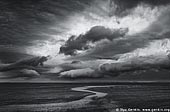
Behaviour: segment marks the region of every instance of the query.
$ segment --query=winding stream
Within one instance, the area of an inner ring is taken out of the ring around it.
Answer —
[[[99,97],[97,98],[103,97],[107,95],[107,93],[98,92],[89,90],[87,90],[91,88],[104,87],[111,87],[109,86],[85,86],[83,87],[76,87],[71,89],[71,90],[81,92],[86,92],[93,93],[93,95],[90,95],[83,98],[84,99],[91,99],[93,97]]]
[[[91,86],[75,87],[71,89],[71,90],[79,92],[85,92],[92,93],[92,94],[85,97],[81,99],[73,101],[61,103],[56,103],[40,104],[33,104],[13,105],[5,106],[0,108],[0,111],[6,110],[7,111],[29,111],[30,109],[34,111],[48,111],[63,110],[72,109],[76,109],[84,107],[86,107],[86,105],[92,101],[94,100],[92,98],[96,97],[97,98],[101,98],[107,95],[107,93],[99,92],[89,90],[87,90],[91,88],[104,87],[109,87],[114,85],[107,85],[105,86]]]

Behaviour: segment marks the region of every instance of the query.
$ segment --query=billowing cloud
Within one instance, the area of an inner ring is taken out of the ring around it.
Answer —
[[[86,77],[99,77],[111,73],[112,76],[114,72],[125,72],[131,70],[133,71],[139,68],[147,67],[152,68],[157,67],[161,67],[167,64],[169,54],[166,54],[170,48],[169,46],[170,42],[169,36],[170,32],[170,21],[169,23],[170,15],[170,9],[168,0],[163,1],[159,0],[131,0],[127,2],[126,0],[88,0],[84,1],[78,0],[61,0],[32,1],[34,0],[26,1],[22,1],[14,0],[13,2],[6,0],[0,1],[1,6],[0,21],[0,58],[3,64],[4,63],[14,62],[29,55],[22,52],[29,51],[26,53],[33,54],[46,55],[51,54],[54,58],[47,62],[48,66],[40,69],[35,67],[38,71],[36,74],[36,70],[24,68],[19,70],[1,73],[0,75],[4,74],[8,75],[13,73],[24,74],[29,74],[27,75],[34,74],[36,76],[50,78],[50,74],[61,77],[77,78]],[[11,49],[14,48],[10,54],[8,49]],[[14,55],[16,51],[20,51],[15,56]],[[73,61],[72,63],[68,63],[65,61]],[[79,56],[75,54],[82,52]],[[61,54],[57,54],[60,49]],[[39,71],[42,75],[38,75]],[[70,55],[72,56],[65,56]]]
[[[144,70],[155,69],[159,70],[164,69],[168,69],[170,65],[170,60],[169,56],[165,55],[160,54],[162,55],[158,55],[142,56],[138,56],[129,58],[126,60],[118,60],[117,62],[113,63],[108,63],[102,64],[99,66],[99,70],[104,73],[115,73],[124,72],[140,70]]]
[[[79,35],[78,37],[74,36],[71,36],[67,41],[65,44],[66,45],[61,46],[60,51],[60,53],[63,53],[67,55],[72,55],[76,54],[76,50],[84,50],[89,49],[90,45],[89,47],[88,43],[93,43],[99,41],[103,39],[107,39],[111,41],[112,40],[117,38],[122,37],[128,32],[128,28],[122,29],[112,29],[106,28],[103,26],[96,26],[92,28],[87,32],[87,33],[83,35]]]
[[[169,24],[169,18],[170,9],[168,5],[165,7],[156,7],[156,8],[152,10],[148,10],[147,13],[153,14],[154,16],[150,18],[147,19],[147,21],[151,21],[144,30],[141,31],[131,35],[127,35],[123,38],[118,39],[111,41],[104,41],[97,45],[98,46],[94,48],[87,53],[82,56],[77,56],[74,58],[78,58],[95,57],[103,57],[107,58],[108,57],[112,57],[116,56],[120,54],[128,53],[140,48],[144,48],[148,46],[149,46],[150,42],[156,42],[152,40],[156,40],[165,41],[160,39],[168,39],[169,37],[170,31]],[[139,12],[142,14],[146,14],[143,11]],[[135,29],[139,29],[137,25]],[[146,9],[142,9],[140,10],[144,10]],[[139,9],[138,11],[140,11]],[[130,25],[129,27],[131,27]],[[158,12],[160,13],[157,13]]]
[[[40,75],[37,71],[28,69],[23,69],[19,70],[13,70],[4,72],[0,72],[0,79],[4,79],[17,78],[23,77],[24,78],[36,78],[40,76]]]
[[[114,15],[120,16],[124,16],[128,14],[129,14],[129,10],[133,10],[135,8],[140,4],[147,4],[151,6],[149,7],[153,7],[167,5],[170,3],[170,1],[166,1],[154,0],[148,0],[150,1],[146,0],[134,0],[136,1],[132,0],[129,0],[128,2],[125,0],[120,0],[122,1],[118,0],[110,0],[110,6],[112,6],[112,11],[111,15],[113,16]]]
[[[59,77],[66,78],[85,78],[83,77],[90,78],[96,78],[104,76],[95,70],[90,68],[85,68],[83,69],[79,69],[71,70],[63,72],[60,73]]]
[[[18,61],[14,63],[6,64],[0,63],[0,77],[1,79],[8,78],[12,78],[27,77],[32,78],[39,77],[41,73],[42,72],[39,72],[43,70],[43,68],[40,70],[35,66],[38,66],[39,64],[43,65],[43,62],[48,60],[46,59],[48,58],[42,57],[35,57],[33,58],[34,57],[30,58],[24,59]]]
[[[16,1],[18,0],[12,1],[14,2],[2,0],[0,3],[1,5],[0,10],[1,8],[0,29],[0,33],[3,34],[0,38],[0,44],[24,45],[31,44],[32,41],[36,40],[47,39],[47,37],[41,33],[47,34],[56,34],[59,32],[48,27],[57,21],[62,21],[71,14],[81,10],[90,2],[88,1],[83,1],[80,3],[76,1],[64,1],[66,0],[60,1],[51,1],[53,0],[47,1],[32,1],[34,0],[26,1]]]

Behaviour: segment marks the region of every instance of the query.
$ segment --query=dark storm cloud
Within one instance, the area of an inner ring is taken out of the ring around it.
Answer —
[[[54,24],[55,23],[59,23],[68,18],[66,17],[76,12],[80,12],[85,8],[89,6],[91,2],[94,2],[91,0],[39,0],[23,0],[25,1],[19,0],[1,0],[0,3],[0,35],[1,33],[0,40],[0,44],[7,45],[17,45],[26,46],[32,44],[32,41],[37,40],[43,40],[49,38],[49,37],[40,34],[43,33],[49,33],[56,34],[60,32],[58,31],[52,31],[52,29],[49,29],[49,26]],[[149,4],[153,6],[169,4],[169,0],[129,0],[128,2],[125,0],[110,0],[115,2],[118,6],[116,13],[124,12],[125,10],[134,8],[135,7],[139,4],[143,2]]]
[[[170,18],[170,6],[165,10],[167,11],[164,11],[161,15],[157,20],[158,21],[156,21],[150,25],[149,29],[148,27],[148,32],[151,32],[158,35],[155,36],[159,39],[168,38],[170,38],[169,33],[170,35],[170,20],[169,22]]]
[[[64,53],[66,55],[74,55],[76,52],[76,50],[85,50],[89,48],[88,42],[89,44],[89,42],[93,43],[99,41],[103,39],[107,39],[111,41],[113,39],[124,36],[128,31],[128,29],[124,28],[126,29],[112,29],[106,28],[103,26],[94,26],[96,27],[92,27],[85,35],[79,35],[78,37],[74,36],[72,36],[66,41],[65,45],[61,46],[60,51],[60,53]]]
[[[48,39],[48,37],[40,34],[43,33],[51,33],[51,32],[56,34],[58,33],[50,30],[52,29],[49,29],[49,26],[54,24],[55,23],[57,24],[62,21],[66,19],[71,14],[75,12],[83,10],[85,6],[89,4],[90,1],[86,1],[70,0],[26,0],[1,0],[0,3],[0,35],[0,44],[3,45],[17,45],[24,46],[31,45],[33,40],[41,40]]]
[[[102,59],[118,59],[120,54],[121,54],[125,53],[130,52],[138,48],[141,48],[148,44],[150,41],[151,40],[147,38],[143,38],[144,35],[137,35],[133,37],[129,37],[132,39],[124,39],[109,41],[102,41],[95,46],[95,47],[84,54],[83,55],[79,55],[74,57],[69,58],[72,59],[78,59],[82,60],[97,59],[95,58]],[[127,38],[126,36],[125,38]],[[137,38],[139,39],[136,39]]]
[[[97,57],[98,58],[114,58],[121,54],[125,53],[130,52],[138,48],[142,48],[147,46],[148,44],[154,40],[169,39],[170,37],[170,20],[169,22],[170,16],[170,8],[168,5],[166,8],[156,20],[148,26],[145,30],[146,31],[139,32],[138,34],[132,35],[128,37],[126,36],[125,38],[127,39],[122,39],[114,41],[106,42],[101,43],[94,48],[90,51],[85,54],[81,56],[77,56],[70,59],[93,59]]]
[[[23,50],[23,46],[29,46],[37,43],[33,43],[33,41],[38,40],[45,40],[49,39],[48,34],[56,35],[61,32],[57,30],[49,28],[55,24],[57,28],[61,27],[66,30],[68,30],[66,24],[66,29],[64,26],[60,26],[63,21],[67,20],[69,15],[74,15],[74,13],[81,13],[84,9],[88,7],[93,0],[33,0],[1,0],[0,3],[0,46],[7,46],[17,47]],[[119,37],[126,35],[119,30],[113,30],[109,29],[99,26],[93,28],[84,35],[75,36],[71,36],[66,42],[60,49],[60,53],[63,53],[67,55],[74,55],[77,50],[85,50],[90,48],[89,43],[93,43],[97,46],[91,49],[82,56],[79,57],[80,61],[83,58],[88,58],[97,56],[100,57],[113,57],[117,55],[125,53],[130,52],[138,48],[142,48],[150,42],[157,39],[169,38],[170,31],[169,10],[164,14],[148,28],[146,32],[142,32],[142,33],[121,39]],[[120,16],[124,16],[128,14],[128,10],[130,10],[142,3],[145,3],[153,7],[161,5],[165,5],[169,4],[170,0],[114,0],[118,6],[115,12],[116,15]],[[14,62],[28,55],[21,53],[13,53],[15,52],[10,53],[8,49],[1,51],[2,48],[0,48],[0,57],[3,63],[8,63],[11,59],[13,60],[9,62]],[[72,59],[77,60],[79,56],[73,56]],[[90,68],[91,73],[95,74]],[[75,72],[82,72],[82,70],[78,71]],[[61,42],[65,42],[62,39]],[[71,74],[74,71],[70,71]],[[88,75],[90,73],[85,73]],[[93,11],[96,13],[96,10]],[[50,75],[47,76],[51,77]],[[87,69],[84,70],[87,71]]]
[[[87,54],[85,54],[89,57],[98,56],[109,57],[109,56],[113,57],[118,54],[121,54],[129,52],[135,50],[136,48],[140,48],[145,46],[145,45],[148,41],[148,39],[142,39],[144,38],[137,39],[133,38],[131,39],[123,40],[115,41],[111,41],[110,43],[102,45],[99,45],[99,47],[94,47],[96,48],[92,49],[92,51]]]
[[[169,33],[170,35],[170,31],[164,32],[160,31],[156,33],[151,31],[147,31],[147,32],[140,33],[132,36],[127,37],[127,36],[125,37],[126,39],[115,40],[111,41],[103,41],[97,44],[96,47],[95,47],[85,54],[81,56],[82,55],[73,57],[70,59],[85,59],[85,60],[98,58],[105,59],[109,58],[110,59],[118,59],[120,54],[122,54],[130,52],[138,48],[143,48],[147,46],[148,44],[154,40],[159,40],[167,38],[170,38]]]
[[[167,5],[170,4],[170,1],[168,0],[127,0],[129,1],[125,0],[110,0],[110,6],[113,7],[115,3],[117,6],[115,12],[112,12],[114,13],[110,15],[112,15],[115,14],[119,16],[124,16],[128,14],[128,10],[132,9],[139,5],[139,4],[143,4],[142,3],[150,5],[152,7],[163,5]]]
[[[25,1],[19,0],[1,0],[0,3],[0,35],[0,45],[12,45],[27,46],[33,44],[32,41],[37,40],[45,40],[49,38],[48,36],[42,35],[42,33],[47,33],[51,34],[56,35],[61,32],[48,28],[52,25],[54,25],[54,23],[60,27],[59,25],[62,21],[66,20],[68,16],[75,13],[76,12],[80,12],[85,8],[89,6],[90,6],[93,1],[94,0],[35,0],[23,0]],[[126,0],[110,0],[113,1],[118,5],[118,9],[116,11],[117,14],[121,12],[123,12],[128,9],[131,9],[136,6],[140,3],[143,2],[149,4],[153,6],[161,5],[165,5],[169,3],[169,1],[167,0],[131,0],[127,2]]]

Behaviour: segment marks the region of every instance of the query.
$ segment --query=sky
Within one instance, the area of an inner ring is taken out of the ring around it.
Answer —
[[[75,60],[86,61],[93,60],[100,58],[115,58],[121,61],[130,60],[135,57],[145,56],[149,56],[153,55],[157,57],[161,57],[166,55],[170,47],[170,41],[169,37],[170,31],[170,21],[169,23],[170,15],[170,1],[166,0],[127,0],[103,0],[33,0],[1,0],[0,3],[0,53],[0,63],[14,62],[26,56],[45,56],[50,55],[53,59],[47,63],[55,65],[54,64],[68,60]]]

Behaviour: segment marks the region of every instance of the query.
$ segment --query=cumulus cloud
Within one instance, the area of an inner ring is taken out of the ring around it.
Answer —
[[[67,55],[72,55],[76,54],[76,50],[84,50],[89,49],[90,46],[87,44],[91,42],[92,43],[99,41],[103,39],[106,39],[111,40],[119,37],[123,37],[128,31],[128,28],[118,29],[112,29],[106,28],[103,26],[94,26],[96,27],[92,27],[87,33],[83,35],[79,35],[78,37],[74,36],[71,36],[64,45],[60,47],[60,53],[63,53]]]
[[[19,77],[32,78],[39,77],[41,75],[35,70],[25,69],[21,69],[19,70],[14,70],[2,72],[0,72],[0,79],[4,79],[19,78]]]
[[[165,55],[163,56],[168,56],[169,54],[170,44],[170,40],[168,39],[163,39],[161,40],[156,40],[152,41],[147,45],[145,47],[136,49],[130,52],[126,53],[120,55],[119,60],[131,60],[131,59],[143,56],[152,56],[150,55],[158,56]]]
[[[169,68],[170,64],[170,57],[169,59],[168,55],[150,55],[148,56],[140,56],[128,58],[127,60],[118,60],[117,62],[113,63],[109,63],[101,64],[99,67],[99,71],[103,72],[104,73],[113,73],[124,72],[140,70],[157,69],[157,70],[161,69],[165,69]]]
[[[102,75],[95,70],[90,68],[82,68],[84,69],[79,69],[71,70],[60,73],[59,77],[66,78],[83,78],[84,77],[89,78],[87,77],[92,78],[102,77]]]
[[[135,0],[130,0],[129,2],[122,0],[123,1],[117,0],[110,0],[110,4],[108,4],[112,7],[112,11],[110,15],[111,16],[115,15],[120,16],[127,16],[125,15],[129,14],[129,10],[132,10],[140,4],[148,4],[151,6],[149,7],[153,7],[167,5],[170,3],[170,1],[166,1],[148,0],[150,1],[146,0],[137,0],[133,1]]]
[[[2,7],[2,11],[0,21],[0,34],[1,32],[0,43],[5,46],[20,47],[23,52],[23,46],[31,49],[26,49],[32,53],[44,54],[51,53],[55,58],[45,63],[54,67],[46,73],[58,74],[56,76],[73,78],[80,77],[99,77],[108,73],[129,71],[130,70],[142,69],[153,67],[160,67],[169,65],[169,60],[166,53],[170,48],[169,45],[170,24],[169,19],[170,19],[169,0],[162,1],[152,0],[131,0],[128,2],[124,0],[108,0],[111,2],[106,2],[105,0],[83,1],[41,1],[35,2],[31,1],[27,2],[15,2],[8,4],[8,1],[1,1]],[[39,76],[37,72],[33,70],[29,70],[27,66],[17,71],[17,73],[24,74]],[[67,57],[62,54],[69,55],[73,56],[69,59],[80,60],[80,62],[74,61],[71,63],[60,64],[65,61],[63,57]],[[100,60],[82,61],[84,56],[86,58],[94,57],[95,58],[99,56]],[[103,56],[105,58],[109,57],[114,58],[115,56],[118,60],[102,60]],[[12,66],[12,70],[22,66],[23,65]],[[61,56],[56,56],[60,47]],[[80,52],[84,55],[74,56]],[[61,43],[53,40],[59,40],[62,39]],[[3,62],[7,55],[6,54],[2,62]],[[42,42],[48,42],[43,45]],[[67,37],[70,37],[66,42]],[[40,45],[36,46],[38,42]],[[65,45],[59,45],[65,43]],[[9,73],[15,73],[13,71]]]
[[[98,45],[98,47],[93,48],[91,51],[80,57],[80,58],[89,57],[103,57],[107,58],[108,57],[112,57],[120,55],[125,53],[132,52],[137,49],[147,47],[150,42],[156,42],[152,40],[156,40],[165,41],[160,39],[168,39],[170,34],[169,19],[170,8],[167,4],[166,7],[161,7],[163,6],[158,7],[158,6],[152,9],[150,9],[152,7],[148,6],[146,6],[150,8],[147,12],[145,8],[143,9],[137,10],[138,12],[139,10],[142,15],[142,18],[145,17],[144,15],[149,13],[153,17],[149,16],[149,15],[146,17],[150,17],[152,18],[146,18],[148,23],[148,21],[150,21],[146,28],[143,28],[145,29],[141,31],[132,35],[126,35],[124,38],[120,39],[122,38],[113,41],[107,42],[106,41]],[[137,24],[134,26],[138,25],[140,24]],[[138,29],[138,27],[135,28]],[[131,27],[130,25],[129,27]],[[160,47],[161,49],[161,46]]]
[[[48,60],[46,59],[48,58],[42,57],[31,57],[33,58],[19,59],[21,60],[14,62],[16,63],[4,64],[0,64],[0,72],[1,78],[13,78],[24,77],[28,77],[33,78],[38,77],[40,76],[40,72],[41,74],[42,72],[47,70],[45,68],[41,68],[37,67],[41,62],[42,67],[43,66],[43,62]]]
[[[26,75],[27,76],[31,76],[29,77],[33,76],[31,77],[36,76],[40,76],[40,74],[36,71],[34,70],[25,69],[18,71],[22,74]]]

